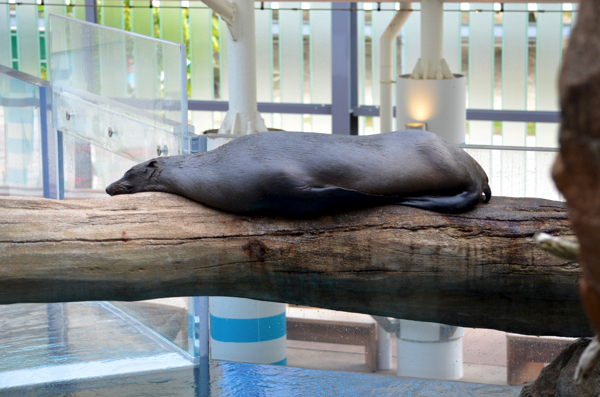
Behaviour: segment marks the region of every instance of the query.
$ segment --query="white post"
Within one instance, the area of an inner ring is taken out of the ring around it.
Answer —
[[[219,297],[210,297],[210,315],[211,359],[262,364],[281,365],[287,365],[286,307],[284,303],[266,302],[241,298]]]
[[[390,23],[380,38],[380,123],[380,133],[384,133],[392,131],[393,127],[393,85],[395,81],[393,74],[393,67],[394,63],[393,56],[393,47],[394,41],[401,29],[412,12],[412,3],[401,3],[400,9]]]
[[[246,134],[254,132],[268,131],[257,109],[256,63],[255,22],[254,0],[235,0],[232,4],[225,0],[203,0],[208,6],[218,12],[224,11],[223,16],[229,27],[228,38],[229,69],[228,73],[229,83],[229,109],[218,133],[235,134]]]
[[[465,330],[461,327],[453,327],[445,325],[405,320],[400,320],[400,335],[397,341],[397,372],[398,376],[448,380],[459,380],[463,375],[462,339]]]
[[[391,334],[378,324],[377,327],[377,370],[388,370],[392,369],[392,343]]]
[[[443,4],[442,0],[423,0],[421,4],[421,59],[424,72],[423,79],[435,79],[438,71],[440,67],[443,54]]]

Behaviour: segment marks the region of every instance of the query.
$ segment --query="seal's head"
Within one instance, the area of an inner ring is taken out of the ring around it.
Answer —
[[[112,196],[122,194],[130,194],[149,191],[162,191],[157,183],[157,179],[160,174],[159,161],[155,159],[136,165],[126,172],[122,178],[111,184],[106,189],[107,193]]]

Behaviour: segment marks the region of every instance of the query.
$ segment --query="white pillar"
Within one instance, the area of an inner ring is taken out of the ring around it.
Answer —
[[[419,322],[407,320],[400,320],[400,335],[397,341],[397,372],[398,376],[448,380],[459,380],[463,375],[462,339],[464,335],[464,328],[431,323]]]
[[[218,133],[237,134],[245,134],[267,130],[263,120],[257,110],[256,56],[255,27],[255,13],[253,0],[235,0],[234,4],[233,20],[228,31],[228,45],[229,67],[228,73],[229,83],[229,109]]]
[[[421,59],[424,72],[423,78],[428,79],[435,79],[439,67],[440,67],[443,54],[443,4],[442,0],[423,0],[421,4]]]
[[[412,12],[412,3],[401,3],[400,9],[394,17],[380,38],[380,124],[380,133],[384,133],[392,131],[393,127],[393,85],[395,82],[393,74],[393,67],[395,63],[393,56],[393,47],[395,39]]]
[[[390,370],[392,367],[392,343],[391,334],[378,324],[377,327],[377,370]]]
[[[211,359],[264,364],[287,365],[286,329],[286,305],[281,303],[266,302],[240,298],[218,297],[210,297],[210,306]]]
[[[454,79],[412,79],[408,74],[398,77],[397,84],[397,94],[396,115],[398,129],[404,129],[407,123],[425,123],[427,130],[436,134],[452,143],[460,144],[465,142],[466,130],[466,78],[461,75],[454,75]]]

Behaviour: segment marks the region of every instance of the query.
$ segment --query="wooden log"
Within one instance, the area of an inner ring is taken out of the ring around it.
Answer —
[[[494,329],[534,335],[580,336],[592,334],[577,295],[578,265],[552,256],[534,247],[532,236],[539,230],[560,236],[571,234],[562,203],[536,199],[493,198],[491,202],[465,214],[447,215],[401,206],[387,206],[310,219],[291,219],[239,216],[216,211],[178,196],[162,193],[143,193],[95,199],[57,201],[33,198],[0,198],[0,303],[77,301],[84,300],[138,300],[163,297],[204,295],[242,297],[299,304],[415,320]]]

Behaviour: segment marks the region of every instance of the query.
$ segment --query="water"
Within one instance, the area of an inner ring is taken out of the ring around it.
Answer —
[[[92,380],[66,382],[33,388],[23,388],[0,391],[0,396],[21,397],[33,396],[40,397],[58,396],[81,397],[121,396],[126,397],[180,396],[201,397],[228,397],[345,396],[354,397],[441,396],[480,397],[489,396],[500,397],[519,396],[519,388],[441,381],[409,379],[375,375],[314,370],[214,361],[196,367]]]
[[[33,397],[56,396],[83,397],[101,396],[112,397],[144,397],[183,396],[219,397],[354,396],[359,397],[414,396],[446,396],[450,397],[519,396],[520,388],[442,381],[413,379],[376,375],[314,370],[298,368],[204,360],[200,365],[194,366],[181,350],[141,328],[138,323],[123,318],[107,304],[95,301],[63,304],[25,304],[0,306],[0,397]]]

